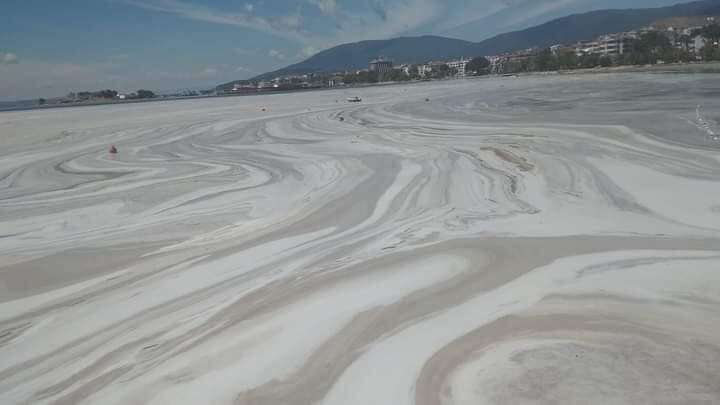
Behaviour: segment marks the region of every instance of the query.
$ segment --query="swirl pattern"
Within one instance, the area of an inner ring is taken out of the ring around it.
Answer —
[[[347,104],[348,90],[2,113],[0,119],[3,147],[0,151],[0,402],[21,404],[134,403],[345,404],[605,403],[720,402],[720,145],[716,140],[720,85],[716,75],[656,75],[636,73],[456,81],[359,89],[363,104]]]

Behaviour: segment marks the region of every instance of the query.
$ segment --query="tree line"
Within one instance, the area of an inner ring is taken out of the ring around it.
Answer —
[[[112,99],[117,98],[120,94],[117,90],[106,89],[105,90],[93,91],[95,92],[85,91],[68,94],[67,99],[78,100],[107,99]],[[142,99],[155,98],[156,96],[154,92],[146,89],[141,89],[136,92],[125,95],[125,99]]]

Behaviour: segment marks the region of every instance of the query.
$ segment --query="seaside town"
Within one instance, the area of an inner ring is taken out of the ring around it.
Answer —
[[[39,99],[36,105],[79,104],[143,101],[148,99],[202,97],[236,95],[281,91],[288,91],[359,86],[381,83],[459,79],[471,76],[498,75],[515,75],[524,73],[607,68],[618,66],[636,66],[675,63],[693,63],[720,60],[720,17],[673,17],[662,20],[636,31],[613,33],[603,35],[592,40],[569,44],[558,44],[545,48],[531,48],[498,55],[466,57],[460,56],[453,60],[433,61],[417,64],[395,64],[391,56],[380,56],[370,61],[365,69],[330,73],[321,71],[306,74],[276,77],[269,80],[238,80],[206,90],[187,90],[164,94],[156,94],[148,90],[140,90],[130,94],[108,89],[97,91],[71,93],[64,97],[51,100]]]
[[[520,73],[594,68],[630,65],[650,65],[672,63],[684,63],[720,60],[720,49],[718,45],[720,38],[720,17],[675,17],[660,21],[636,31],[606,34],[589,41],[584,41],[573,44],[557,44],[547,48],[531,48],[494,56],[462,57],[447,61],[430,61],[420,64],[394,64],[391,58],[382,56],[369,62],[368,68],[350,72],[318,73],[279,77],[265,82],[238,81],[216,88],[217,94],[235,94],[292,89],[349,86],[382,82],[394,82],[459,78],[482,75],[512,75]]]

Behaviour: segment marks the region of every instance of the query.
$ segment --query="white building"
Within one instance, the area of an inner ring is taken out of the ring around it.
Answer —
[[[343,86],[345,85],[344,81],[344,77],[340,75],[336,75],[328,80],[328,85],[331,87],[339,86]]]
[[[390,60],[381,57],[377,59],[370,61],[369,66],[369,71],[374,72],[381,74],[389,72],[393,69],[393,62]]]
[[[430,74],[431,74],[432,70],[432,65],[430,64],[422,64],[418,66],[418,73],[421,77],[425,77]]]
[[[693,38],[689,45],[689,47],[688,51],[691,52],[695,54],[699,54],[706,45],[707,44],[707,40],[703,36],[699,35]]]
[[[489,56],[485,58],[490,62],[490,73],[492,74],[496,74],[500,73],[503,69],[504,65],[504,61],[507,59],[500,56]]]
[[[407,64],[402,64],[404,65],[397,66],[393,68],[402,71],[405,75],[409,75],[410,73],[411,66]]]
[[[465,77],[466,73],[466,66],[470,60],[466,60],[463,56],[461,59],[448,62],[447,65],[451,68],[453,68],[457,70],[457,77]]]
[[[628,32],[626,33],[621,33],[605,35],[599,37],[593,41],[579,43],[576,47],[577,54],[591,54],[614,55],[620,55],[630,50],[631,42],[639,39],[639,35],[635,32]]]
[[[433,71],[434,70],[438,70],[442,65],[446,65],[446,63],[442,62],[428,62],[430,63],[423,64],[418,66],[418,72],[421,77],[425,77],[431,75]]]

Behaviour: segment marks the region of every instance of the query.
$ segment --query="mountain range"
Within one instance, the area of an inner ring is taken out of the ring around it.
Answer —
[[[251,79],[252,81],[267,80],[275,77],[320,72],[332,72],[361,69],[366,67],[371,59],[381,56],[390,58],[397,64],[426,62],[433,60],[446,60],[454,58],[496,54],[534,47],[545,47],[561,43],[573,43],[583,40],[588,40],[607,33],[628,31],[646,26],[658,20],[671,17],[688,16],[720,15],[720,0],[702,0],[667,7],[636,9],[621,9],[601,10],[562,17],[527,29],[501,34],[479,42],[475,42],[436,36],[403,37],[384,40],[370,40],[340,45],[320,52],[303,61],[278,70],[262,74]]]

